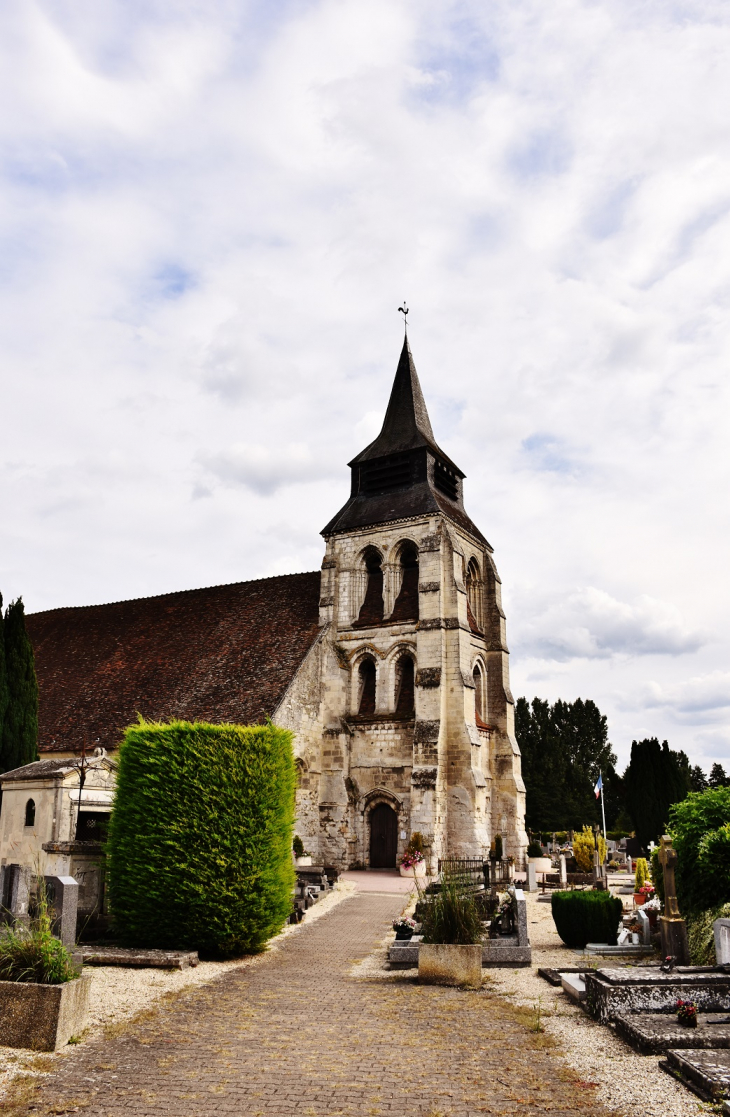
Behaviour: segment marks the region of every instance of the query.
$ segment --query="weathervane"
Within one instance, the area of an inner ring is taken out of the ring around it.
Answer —
[[[407,316],[409,312],[407,305],[405,299],[403,305],[398,308],[399,312],[404,315],[404,324],[405,332],[407,335]]]

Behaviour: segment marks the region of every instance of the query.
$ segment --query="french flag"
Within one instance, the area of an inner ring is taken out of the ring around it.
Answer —
[[[602,777],[600,773],[597,783],[595,785],[594,789],[596,800],[600,797],[601,792],[603,788]]]

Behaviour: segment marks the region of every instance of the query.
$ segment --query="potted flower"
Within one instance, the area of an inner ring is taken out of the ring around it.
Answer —
[[[638,858],[636,862],[634,896],[636,906],[643,905],[650,896],[645,890],[648,879],[648,866],[645,858]],[[649,885],[649,887],[653,893],[653,886]]]
[[[542,847],[540,842],[534,840],[529,843],[527,850],[528,863],[534,865],[536,872],[546,873],[551,871],[552,867],[552,859],[543,855]]]
[[[443,874],[439,892],[427,898],[423,907],[422,930],[423,940],[419,946],[418,969],[419,981],[431,984],[453,985],[480,988],[484,929],[475,898],[466,881],[458,876]]]
[[[292,847],[297,867],[307,867],[312,865],[312,857],[308,850],[306,851],[302,840],[299,835],[295,835],[292,842]]]
[[[647,914],[652,931],[656,929],[658,918],[662,908],[662,903],[656,892],[650,898],[643,903],[643,911]]]
[[[643,884],[639,890],[633,894],[636,906],[643,906],[654,897],[655,891],[654,886],[647,882],[648,883]]]
[[[426,867],[424,857],[422,853],[417,851],[406,851],[401,858],[400,869],[400,875],[404,877],[421,877],[426,875]]]
[[[697,1006],[692,1002],[678,999],[676,1003],[676,1013],[679,1023],[686,1027],[696,1028],[698,1023],[697,1016]]]
[[[72,1035],[84,1031],[88,1009],[90,977],[81,975],[65,945],[51,933],[52,920],[45,889],[45,883],[41,878],[36,899],[37,912],[29,927],[18,925],[6,929],[0,939],[0,1045],[42,1051],[54,1051],[67,1044]]]
[[[410,940],[415,932],[417,925],[414,919],[402,916],[393,920],[392,926],[395,932],[395,936],[396,940]]]

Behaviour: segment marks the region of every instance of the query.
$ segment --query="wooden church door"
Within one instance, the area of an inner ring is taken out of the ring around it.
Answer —
[[[394,810],[386,804],[381,803],[374,807],[370,814],[370,868],[392,868],[396,867],[397,843],[397,816]]]

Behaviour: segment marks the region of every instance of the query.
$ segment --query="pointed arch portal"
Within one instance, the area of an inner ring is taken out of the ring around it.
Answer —
[[[396,868],[398,822],[396,812],[387,803],[379,803],[371,811],[369,816],[370,830],[370,854],[369,863],[371,868]]]

